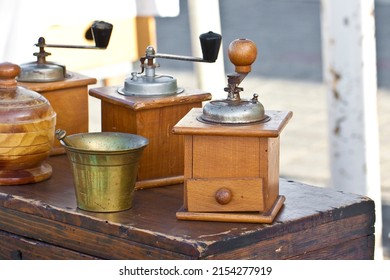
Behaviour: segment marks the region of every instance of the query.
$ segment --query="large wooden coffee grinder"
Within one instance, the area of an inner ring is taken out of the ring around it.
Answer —
[[[46,48],[94,49],[97,50],[104,50],[108,46],[113,26],[109,23],[101,21],[95,21],[91,26],[90,30],[92,34],[95,45],[75,45],[47,44],[45,38],[40,37],[35,45],[40,50],[34,54],[38,60],[26,63],[20,65],[21,69],[20,73],[17,78],[19,85],[42,94],[51,104],[57,113],[57,126],[67,131],[68,134],[82,133],[89,131],[88,120],[88,86],[98,82],[95,78],[88,77],[72,71],[68,71],[65,65],[59,63],[48,61],[46,58],[52,53],[47,52]],[[55,140],[51,154],[62,154],[66,151],[61,145],[59,141]]]
[[[235,65],[235,73],[228,75],[228,84],[226,88],[227,98],[220,100],[213,100],[205,104],[203,108],[194,108],[174,126],[173,133],[185,136],[184,206],[176,213],[177,219],[190,220],[264,223],[271,223],[285,202],[285,196],[279,194],[279,157],[280,133],[292,116],[291,112],[265,110],[263,105],[259,102],[257,93],[250,99],[241,99],[240,92],[244,90],[239,86],[251,69],[251,64],[255,61],[257,54],[257,47],[251,40],[243,39],[234,40],[229,46],[228,53],[230,61]]]
[[[123,132],[141,135],[149,140],[149,144],[143,154],[140,164],[137,181],[137,189],[163,186],[182,183],[184,179],[184,137],[171,134],[172,127],[194,107],[202,108],[202,102],[211,100],[211,94],[202,90],[179,87],[176,78],[171,75],[156,73],[156,69],[161,66],[155,60],[160,59],[171,59],[184,61],[212,63],[216,61],[221,43],[221,35],[209,31],[199,36],[203,54],[203,58],[157,53],[151,45],[146,48],[145,56],[140,58],[141,72],[131,72],[131,76],[124,81],[124,85],[98,88],[94,88],[89,91],[91,96],[101,99],[102,121],[102,131]]]

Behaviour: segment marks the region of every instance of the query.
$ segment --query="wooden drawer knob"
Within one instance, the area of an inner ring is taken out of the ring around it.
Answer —
[[[230,190],[226,188],[222,188],[218,190],[217,190],[215,194],[215,198],[218,203],[222,205],[228,204],[231,200],[232,198],[232,194],[231,190]]]

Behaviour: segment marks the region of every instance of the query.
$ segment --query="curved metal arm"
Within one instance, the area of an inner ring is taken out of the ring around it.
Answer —
[[[52,44],[48,44],[40,45],[36,44],[36,46],[42,47],[57,48],[65,48],[82,49],[105,49],[108,47],[87,46],[89,45],[70,45]]]
[[[185,56],[178,55],[166,54],[157,53],[154,55],[146,56],[145,59],[160,58],[169,59],[186,61],[199,62],[203,62],[212,63],[216,61],[214,60],[206,60],[202,58],[197,57]]]

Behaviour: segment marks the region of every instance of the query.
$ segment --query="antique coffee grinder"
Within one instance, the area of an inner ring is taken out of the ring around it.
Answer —
[[[41,36],[35,46],[39,47],[39,51],[33,54],[37,57],[37,61],[21,64],[21,71],[17,79],[19,85],[42,94],[50,102],[57,114],[57,126],[62,128],[71,134],[86,132],[89,130],[88,123],[88,86],[97,83],[96,79],[84,76],[75,72],[67,71],[66,66],[45,60],[52,53],[46,52],[45,48],[63,48],[104,50],[108,46],[113,26],[109,23],[101,21],[96,21],[91,25],[91,30],[95,44],[95,46],[46,44],[45,39]],[[65,153],[65,149],[61,145],[59,141],[55,141],[51,154],[60,154]]]
[[[89,91],[91,96],[101,99],[102,121],[102,131],[124,132],[141,135],[149,140],[149,144],[143,154],[139,168],[136,189],[147,188],[183,183],[184,161],[184,142],[183,137],[171,134],[172,127],[194,107],[202,107],[202,102],[211,99],[211,94],[200,90],[195,90],[178,87],[176,78],[170,75],[157,74],[156,69],[160,65],[154,60],[158,58],[211,63],[216,61],[221,43],[221,35],[211,32],[199,36],[203,54],[203,58],[156,53],[155,49],[151,46],[147,47],[145,56],[140,58],[141,68],[140,73],[134,72],[124,81],[124,85],[99,88],[94,88]]]
[[[227,98],[222,100],[214,100],[207,103],[203,108],[194,108],[173,127],[173,134],[185,135],[184,192],[184,205],[176,214],[176,218],[184,220],[194,220],[261,223],[271,223],[283,205],[285,197],[279,194],[279,155],[280,133],[292,116],[292,112],[274,111],[266,111],[263,106],[258,100],[258,95],[254,94],[250,100],[241,99],[240,92],[244,90],[239,85],[251,70],[251,64],[255,61],[257,54],[257,47],[252,41],[245,39],[234,40],[229,46],[228,53],[230,61],[235,65],[235,74],[228,74],[228,84],[226,88]]]

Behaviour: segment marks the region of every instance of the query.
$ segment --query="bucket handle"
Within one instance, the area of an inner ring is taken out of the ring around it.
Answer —
[[[66,138],[66,131],[61,129],[57,129],[55,132],[55,135],[58,140],[62,142],[67,146],[71,147],[73,146],[70,141],[69,138]]]

